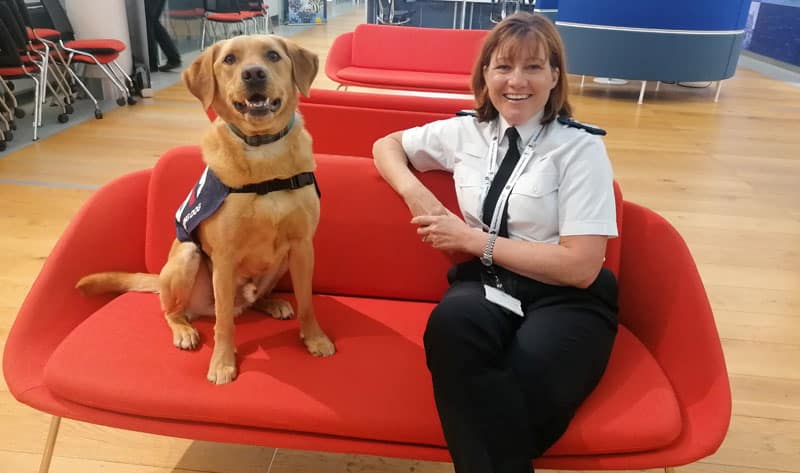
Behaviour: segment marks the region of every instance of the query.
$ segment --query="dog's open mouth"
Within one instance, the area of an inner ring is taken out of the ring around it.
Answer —
[[[249,114],[255,116],[264,116],[270,113],[275,113],[280,107],[283,101],[279,98],[271,99],[261,94],[253,94],[247,98],[244,102],[237,101],[233,101],[234,106],[238,112],[244,115]]]

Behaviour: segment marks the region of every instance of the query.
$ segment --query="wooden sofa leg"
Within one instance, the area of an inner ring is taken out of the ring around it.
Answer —
[[[638,104],[642,104],[643,102],[644,95],[647,82],[648,81],[642,81],[640,93],[638,101]]]
[[[48,435],[39,470],[39,473],[47,473],[49,469],[60,424],[61,417],[53,416],[51,422]]]
[[[674,467],[665,467],[664,469],[665,473],[675,473],[675,471]]]

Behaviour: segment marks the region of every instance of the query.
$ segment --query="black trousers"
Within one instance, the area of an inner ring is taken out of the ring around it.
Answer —
[[[158,46],[160,46],[166,57],[168,63],[176,64],[181,62],[181,55],[169,34],[160,21],[160,17],[164,9],[167,0],[147,0],[145,3],[145,10],[147,19],[148,31],[148,47],[150,66],[150,70],[157,70],[159,65],[158,62]]]
[[[529,473],[533,471],[531,459],[539,456],[564,433],[577,408],[598,383],[606,367],[617,330],[616,313],[617,286],[613,273],[604,269],[589,289],[582,289],[549,285],[500,269],[500,277],[506,290],[522,300],[525,317],[521,317],[486,300],[483,287],[484,271],[477,260],[454,267],[447,275],[452,285],[430,316],[424,336],[427,364],[432,376],[436,404],[445,436],[457,473]]]

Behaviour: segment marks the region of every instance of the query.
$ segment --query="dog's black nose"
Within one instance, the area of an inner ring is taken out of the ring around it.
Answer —
[[[244,67],[241,73],[241,77],[244,83],[250,86],[262,85],[266,82],[267,78],[267,72],[265,68],[261,66],[255,65]]]

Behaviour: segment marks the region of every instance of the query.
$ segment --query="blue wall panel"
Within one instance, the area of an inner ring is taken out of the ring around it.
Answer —
[[[558,21],[624,27],[693,30],[738,30],[744,28],[751,0],[674,0],[670,1],[626,0],[605,1],[591,0],[559,0],[558,5]]]
[[[793,65],[800,66],[800,6],[781,5],[762,2],[759,9],[757,18],[749,44],[747,48],[752,51]]]

